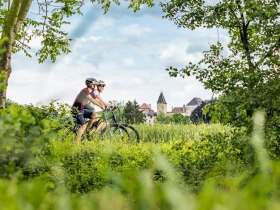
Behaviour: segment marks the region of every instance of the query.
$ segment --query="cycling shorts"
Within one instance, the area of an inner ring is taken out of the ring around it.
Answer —
[[[95,113],[91,110],[87,109],[82,109],[82,111],[81,109],[77,115],[76,114],[77,122],[78,124],[83,125],[87,122],[86,121],[85,119],[90,119],[92,118],[92,114]]]

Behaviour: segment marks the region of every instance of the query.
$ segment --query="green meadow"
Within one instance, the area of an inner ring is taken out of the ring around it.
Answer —
[[[73,140],[73,135],[69,130],[68,125],[63,123],[68,118],[66,109],[62,105],[58,110],[51,106],[41,107],[12,105],[7,109],[1,110],[0,131],[1,148],[0,171],[0,209],[11,210],[18,209],[22,210],[69,209],[109,209],[217,209],[280,209],[279,195],[280,171],[278,160],[271,159],[265,147],[265,138],[262,127],[263,115],[259,114],[255,119],[255,130],[250,134],[244,129],[219,124],[181,125],[135,125],[141,137],[141,142],[137,144],[125,143],[119,140],[109,139],[89,141],[85,141],[79,146]]]

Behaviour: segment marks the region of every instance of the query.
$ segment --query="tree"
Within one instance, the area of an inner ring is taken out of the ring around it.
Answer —
[[[224,120],[231,121],[239,116],[248,119],[243,121],[237,121],[243,125],[248,125],[253,112],[260,108],[266,109],[268,119],[279,115],[280,111],[280,52],[280,24],[279,20],[280,8],[280,1],[276,0],[236,0],[210,1],[197,0],[183,1],[172,0],[166,3],[161,3],[166,18],[174,22],[177,26],[194,30],[200,27],[209,28],[221,28],[227,30],[230,38],[229,42],[225,47],[219,41],[215,44],[210,45],[210,50],[203,53],[203,58],[197,63],[189,63],[185,68],[179,69],[175,67],[168,67],[169,75],[175,77],[179,75],[183,77],[192,75],[202,82],[206,88],[211,90],[221,96],[219,100],[214,105],[217,109],[216,114],[220,114],[220,121]]]
[[[161,112],[157,115],[156,119],[156,123],[163,124],[189,124],[190,122],[190,121],[189,117],[185,116],[184,115],[180,113],[176,113],[170,116],[165,115],[165,114]]]
[[[171,118],[171,122],[175,124],[186,124],[190,123],[190,121],[189,117],[182,115],[184,114],[178,113],[176,113],[172,115]]]
[[[130,124],[139,124],[144,122],[145,121],[145,117],[143,113],[139,110],[140,108],[139,104],[138,104],[135,99],[133,102],[129,101],[125,104],[125,106],[123,110],[123,114],[126,122]]]
[[[202,103],[193,110],[191,114],[190,119],[193,123],[198,124],[200,122],[209,123],[211,119],[211,118],[208,113],[204,113],[204,109],[206,104],[212,103],[212,101],[203,101]]]
[[[166,116],[164,113],[160,112],[159,112],[156,117],[156,118],[155,122],[161,124],[167,124],[171,123],[171,117],[170,116]]]
[[[69,47],[71,39],[69,38],[67,33],[60,28],[67,24],[71,24],[66,20],[71,16],[83,13],[81,11],[82,6],[90,2],[94,3],[101,4],[104,11],[106,13],[112,3],[120,5],[120,0],[89,0],[39,0],[35,1],[29,0],[0,0],[0,26],[1,30],[0,51],[1,55],[0,64],[0,108],[4,108],[6,100],[6,92],[8,84],[8,80],[12,71],[11,64],[12,54],[21,50],[28,56],[33,55],[30,51],[29,43],[33,38],[38,37],[42,38],[42,48],[35,53],[38,58],[39,62],[43,62],[49,58],[54,62],[60,53],[69,53],[70,51]],[[146,4],[149,6],[153,6],[152,0],[131,0],[129,6],[129,7],[135,11],[139,10],[141,5]]]

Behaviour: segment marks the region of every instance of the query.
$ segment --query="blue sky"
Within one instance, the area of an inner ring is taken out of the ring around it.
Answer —
[[[72,104],[77,94],[84,86],[85,77],[93,77],[106,81],[107,85],[103,95],[103,99],[122,101],[135,100],[140,104],[149,102],[156,111],[156,102],[162,90],[168,105],[168,111],[173,106],[181,106],[188,103],[194,97],[199,97],[203,99],[210,99],[213,93],[204,89],[202,84],[192,78],[170,78],[165,70],[166,66],[184,67],[189,61],[196,62],[202,57],[202,51],[209,49],[209,43],[215,43],[218,39],[217,30],[200,29],[193,31],[179,28],[173,23],[166,19],[162,19],[162,13],[159,5],[153,8],[143,7],[141,11],[135,13],[126,9],[127,5],[113,6],[105,16],[99,6],[86,7],[83,16],[76,16],[71,19],[72,24],[65,28],[74,40],[71,46],[72,53],[58,57],[56,63],[47,62],[39,65],[35,58],[29,59],[21,53],[14,54],[12,66],[13,70],[10,78],[8,92],[8,98],[19,103],[28,104],[47,104],[53,99],[59,99],[60,102]],[[223,42],[227,42],[226,32],[219,31],[219,39]],[[32,41],[31,45],[35,49],[40,48],[40,39]]]

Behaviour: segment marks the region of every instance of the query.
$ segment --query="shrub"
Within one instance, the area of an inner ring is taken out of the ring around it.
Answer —
[[[0,110],[0,177],[11,177],[12,174],[20,172],[34,156],[44,151],[45,145],[50,139],[55,139],[58,135],[60,129],[65,126],[63,123],[67,115],[66,107],[62,105],[56,107],[52,102],[49,106],[37,107],[32,105],[22,106],[16,104],[12,104],[6,109]]]

